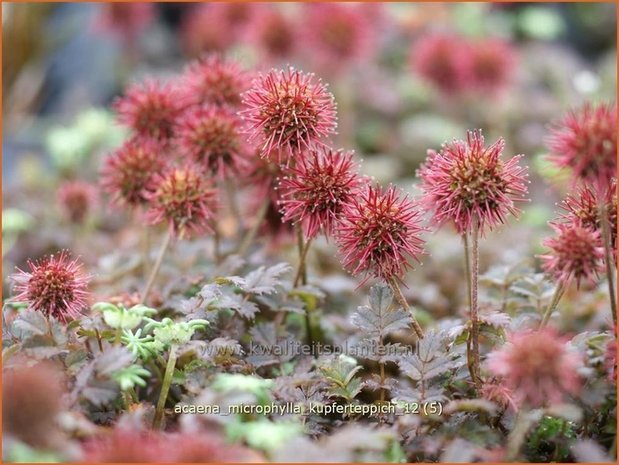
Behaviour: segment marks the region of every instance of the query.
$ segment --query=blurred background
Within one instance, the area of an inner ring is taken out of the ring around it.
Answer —
[[[511,266],[523,257],[541,253],[540,240],[550,232],[546,224],[569,185],[544,159],[547,125],[569,109],[588,101],[614,101],[616,97],[616,7],[614,3],[344,3],[316,4],[286,3],[106,3],[43,3],[21,4],[3,3],[3,245],[6,270],[46,251],[68,246],[80,252],[79,237],[87,237],[81,247],[92,255],[93,243],[103,252],[118,243],[114,237],[104,239],[106,232],[121,230],[118,214],[102,207],[97,222],[98,236],[79,236],[61,219],[52,194],[64,179],[80,178],[96,185],[102,157],[124,140],[125,130],[116,124],[108,104],[130,84],[151,75],[164,80],[178,76],[189,62],[210,51],[233,57],[249,69],[260,71],[289,64],[315,73],[329,84],[338,104],[339,132],[334,146],[356,150],[363,163],[363,170],[381,182],[394,182],[415,196],[415,172],[429,148],[436,149],[445,141],[464,137],[466,129],[482,128],[489,143],[503,136],[507,143],[505,155],[525,154],[531,173],[531,203],[526,205],[518,227],[501,229],[484,248],[493,261]],[[451,231],[442,230],[428,237],[431,254],[419,289],[410,290],[432,310],[448,309],[444,296],[449,296],[455,275],[442,264],[455,260],[460,265],[460,239]],[[342,276],[331,246],[318,250],[316,268]],[[341,281],[324,281],[334,291]]]

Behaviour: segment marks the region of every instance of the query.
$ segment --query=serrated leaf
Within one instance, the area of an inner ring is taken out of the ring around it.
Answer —
[[[115,372],[127,367],[134,361],[134,355],[126,347],[112,347],[99,355],[95,360],[94,368],[98,375],[110,376]]]
[[[268,294],[276,292],[276,286],[281,283],[280,276],[288,272],[292,269],[287,263],[280,263],[267,268],[262,266],[246,275],[244,279],[244,283],[240,284],[241,288],[246,292],[253,294]]]
[[[34,335],[45,335],[49,330],[48,321],[42,313],[34,310],[26,310],[21,312],[13,322],[11,331],[15,337],[21,340],[24,340]]]

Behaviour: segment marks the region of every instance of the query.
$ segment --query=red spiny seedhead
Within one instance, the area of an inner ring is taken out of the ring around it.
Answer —
[[[463,44],[463,38],[448,34],[435,33],[419,38],[411,50],[410,59],[413,70],[445,94],[453,94],[458,93],[470,87],[471,78],[467,58],[467,45]]]
[[[187,110],[185,114],[178,120],[177,136],[176,140],[182,152],[189,156],[193,161],[205,168],[208,173],[214,174],[222,178],[238,172],[242,165],[247,164],[248,148],[245,139],[240,132],[240,119],[228,108],[211,105],[193,107]]]
[[[421,187],[425,192],[423,202],[429,210],[434,210],[433,221],[439,225],[449,221],[453,221],[459,233],[471,232],[474,220],[479,221],[479,230],[483,236],[486,227],[491,230],[500,224],[504,223],[508,214],[516,216],[520,213],[514,203],[525,200],[527,192],[527,168],[518,164],[523,155],[518,155],[504,162],[501,158],[505,143],[502,138],[487,148],[480,130],[467,132],[467,141],[454,140],[452,144],[445,144],[440,152],[429,151],[429,155],[425,165],[420,168],[418,175],[422,181]]]
[[[153,181],[155,176],[162,173],[165,169],[167,164],[163,154],[164,150],[160,144],[152,140],[140,138],[134,138],[128,140],[118,149],[107,157],[101,172],[101,185],[103,190],[112,196],[112,203],[118,206],[138,207],[147,203],[147,194],[153,187]]]
[[[83,223],[89,214],[93,211],[96,206],[98,197],[97,189],[92,184],[82,181],[77,180],[64,182],[59,188],[57,194],[57,199],[63,214],[70,222],[77,224]]]
[[[184,86],[178,91],[183,94],[185,102],[189,105],[201,105],[206,104],[239,106],[241,102],[241,94],[249,88],[249,75],[237,61],[223,58],[220,54],[208,54],[188,65],[182,78]]]
[[[214,232],[211,225],[217,205],[217,192],[208,179],[204,175],[203,171],[194,165],[187,165],[180,167],[171,168],[163,174],[155,177],[155,187],[152,193],[148,194],[149,204],[149,209],[146,213],[146,221],[150,224],[156,224],[167,222],[174,237],[182,239]]]
[[[252,44],[266,61],[273,62],[290,58],[297,49],[297,26],[286,14],[278,9],[273,9],[267,8],[260,10],[259,14],[254,16],[248,26],[247,35],[248,42]]]
[[[589,186],[579,186],[573,194],[568,194],[565,199],[561,202],[560,207],[563,211],[559,216],[556,222],[569,224],[574,223],[591,230],[601,231],[600,216],[600,202],[599,198],[600,194]],[[617,209],[616,180],[613,180],[608,188],[604,192],[602,201],[606,210],[610,227],[612,248],[616,249],[617,225]]]
[[[570,168],[575,181],[590,183],[600,190],[605,189],[616,175],[617,165],[617,140],[616,136],[617,114],[616,103],[596,105],[586,104],[579,109],[570,111],[561,119],[552,126],[547,142],[550,152],[548,159],[560,168]]]
[[[402,195],[392,186],[383,191],[379,186],[368,185],[362,193],[350,204],[346,207],[336,233],[344,267],[356,275],[362,272],[366,274],[366,281],[371,275],[389,281],[402,278],[412,259],[419,261],[419,257],[423,252],[423,241],[419,235],[425,230],[420,224],[420,215],[416,205],[407,197]]]
[[[333,73],[350,63],[366,59],[372,53],[376,39],[373,26],[368,17],[362,9],[361,5],[355,4],[329,3],[310,3],[305,5],[303,27],[304,35],[307,45],[307,50],[312,56],[317,66],[325,72]]]
[[[286,170],[286,174],[280,181],[280,190],[283,221],[301,221],[306,237],[313,238],[322,230],[327,236],[332,234],[335,224],[339,221],[346,204],[350,203],[360,192],[367,179],[359,176],[357,167],[353,160],[353,152],[335,151],[326,147],[310,151],[306,156],[300,158],[296,167]]]
[[[336,132],[336,110],[333,96],[320,80],[315,81],[313,74],[306,74],[290,67],[286,70],[272,70],[266,76],[260,75],[254,81],[250,90],[243,95],[243,102],[246,108],[241,113],[247,124],[245,129],[250,141],[254,141],[259,145],[262,157],[287,157],[318,144],[322,144],[322,139]],[[280,158],[279,162],[287,161]]]
[[[500,39],[486,38],[471,43],[469,49],[468,58],[471,83],[475,90],[481,93],[496,94],[506,89],[512,80],[517,62],[516,52],[510,44]]]
[[[554,329],[548,328],[542,330],[534,331],[529,330],[513,333],[508,336],[507,343],[501,348],[491,353],[488,358],[488,367],[491,372],[501,377],[506,388],[512,391],[515,399],[519,406],[525,406],[529,408],[537,408],[561,403],[566,395],[577,394],[582,386],[578,371],[582,362],[581,357],[567,346],[565,340],[558,335]]]
[[[83,272],[82,266],[77,259],[70,260],[67,251],[62,251],[58,254],[49,256],[37,261],[28,261],[29,271],[18,269],[16,273],[11,276],[16,294],[11,301],[28,303],[28,308],[32,309],[66,322],[79,316],[84,309],[88,306],[90,295],[87,289],[90,277]]]
[[[575,224],[550,224],[557,236],[545,239],[541,244],[550,249],[549,253],[539,256],[543,261],[543,269],[557,280],[566,283],[575,277],[578,287],[582,279],[593,283],[603,268],[603,262],[604,252],[599,231],[591,230]]]
[[[139,136],[151,138],[160,141],[167,141],[174,135],[175,122],[185,105],[180,96],[177,88],[172,84],[163,84],[153,80],[147,80],[143,83],[131,85],[123,96],[116,99],[113,106],[121,123],[133,129]]]

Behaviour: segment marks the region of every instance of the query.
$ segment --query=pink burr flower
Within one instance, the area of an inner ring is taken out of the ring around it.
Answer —
[[[548,159],[560,168],[567,168],[571,169],[575,181],[593,184],[597,189],[602,190],[608,186],[617,171],[617,140],[616,136],[617,116],[616,103],[595,105],[586,104],[579,109],[570,111],[552,126],[547,142],[550,152]]]
[[[565,395],[578,393],[581,387],[581,381],[577,370],[582,362],[578,354],[568,348],[564,339],[559,336],[553,328],[547,328],[542,330],[534,331],[527,330],[510,334],[505,345],[489,354],[487,363],[490,371],[497,376],[501,377],[505,387],[513,392],[517,405],[535,408],[561,403],[564,399]]]
[[[502,40],[493,38],[486,38],[472,42],[469,47],[468,54],[468,63],[471,82],[474,90],[482,94],[487,94],[494,95],[503,91],[507,88],[512,80],[517,61],[515,50],[510,44]]]
[[[297,49],[298,41],[297,26],[292,19],[278,8],[266,8],[260,10],[257,14],[253,16],[247,30],[247,41],[255,47],[262,60],[272,63],[276,63],[291,58],[293,54]]]
[[[98,196],[97,189],[90,183],[83,181],[76,180],[74,181],[65,181],[59,188],[57,194],[57,200],[62,212],[66,219],[72,223],[81,224],[95,208],[97,204]]]
[[[575,224],[550,224],[557,236],[545,239],[542,244],[551,250],[545,254],[540,256],[543,262],[543,269],[550,275],[559,281],[566,283],[574,278],[579,286],[582,278],[593,283],[597,277],[599,272],[603,271],[602,263],[604,254],[599,231],[591,230]]]
[[[240,132],[240,120],[229,108],[212,105],[191,107],[178,121],[176,141],[182,153],[186,154],[191,160],[204,167],[208,173],[216,175],[222,179],[238,172],[240,166],[247,162],[248,147]]]
[[[145,216],[147,223],[156,224],[167,222],[174,238],[183,239],[213,232],[211,224],[214,218],[214,213],[217,207],[217,194],[216,190],[200,169],[193,165],[187,165],[171,168],[161,175],[157,175],[154,180],[155,184],[154,190],[148,194],[149,208]]]
[[[508,214],[516,216],[520,213],[514,203],[524,201],[527,193],[527,168],[519,166],[519,162],[523,155],[519,155],[505,161],[501,157],[505,145],[502,138],[486,148],[481,131],[469,131],[466,141],[456,140],[443,146],[440,152],[429,151],[428,159],[418,172],[422,182],[421,187],[424,191],[423,203],[430,210],[434,210],[433,220],[438,226],[448,221],[454,221],[458,233],[471,232],[474,221],[478,221],[482,236],[486,228],[492,230],[500,224],[504,223]]]
[[[336,233],[338,243],[344,267],[355,275],[362,272],[366,275],[364,282],[372,275],[388,282],[394,279],[401,279],[410,264],[410,258],[419,261],[419,257],[423,252],[423,241],[419,235],[425,230],[420,223],[420,214],[415,203],[392,186],[384,190],[377,186],[368,185],[362,193],[358,195],[354,201],[346,206]]]
[[[250,141],[257,143],[260,149],[261,156],[270,158],[276,154],[280,162],[289,160],[282,160],[282,155],[286,158],[303,150],[322,143],[322,139],[334,133],[336,128],[336,110],[333,96],[320,80],[316,81],[313,74],[306,74],[290,67],[286,70],[272,70],[266,75],[260,74],[254,81],[251,88],[243,96],[244,109],[241,114],[247,123],[245,130]]]
[[[334,151],[328,148],[322,148],[315,150],[310,150],[306,156],[300,158],[297,165],[288,169],[279,186],[282,198],[281,203],[284,221],[301,221],[306,238],[314,238],[321,230],[328,236],[332,234],[335,224],[339,221],[346,204],[350,203],[360,192],[362,186],[366,183],[366,178],[359,177],[357,167],[353,161],[353,152]]]
[[[183,94],[185,102],[189,105],[213,104],[220,105],[239,106],[241,102],[241,94],[249,88],[249,74],[237,61],[226,59],[217,54],[208,54],[188,65],[182,77],[183,87],[178,91]]]
[[[184,105],[179,96],[178,90],[173,84],[163,84],[153,80],[148,80],[143,83],[130,85],[124,96],[116,99],[113,103],[119,122],[131,128],[141,137],[148,137],[160,141],[167,141],[173,136],[176,119],[183,110]]]
[[[90,294],[87,290],[90,276],[84,273],[81,265],[77,259],[70,260],[67,251],[62,251],[58,254],[49,256],[37,261],[28,261],[29,271],[24,271],[18,268],[16,273],[10,277],[14,284],[14,289],[17,294],[10,301],[27,303],[29,308],[66,322],[79,316],[88,305]]]
[[[166,166],[166,161],[163,155],[163,149],[160,144],[152,140],[141,138],[134,138],[128,140],[118,149],[106,158],[101,173],[101,185],[103,190],[111,195],[112,203],[117,206],[128,206],[134,208],[144,205],[147,201],[147,193],[153,186],[153,177],[163,172]]]

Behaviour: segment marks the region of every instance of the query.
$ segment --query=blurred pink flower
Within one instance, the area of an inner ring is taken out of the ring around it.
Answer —
[[[277,63],[291,58],[293,54],[297,49],[298,42],[297,31],[298,28],[293,19],[288,16],[278,8],[273,7],[261,9],[257,14],[253,15],[247,29],[247,40],[252,46],[256,48],[262,60],[268,63]]]
[[[375,33],[374,25],[359,4],[333,3],[306,3],[301,13],[303,17],[301,33],[305,50],[316,67],[323,73],[334,74],[354,62],[368,61],[374,50],[374,46],[378,38]]]
[[[16,284],[14,288],[17,294],[11,300],[15,302],[23,302],[28,304],[28,308],[32,309],[66,322],[80,316],[83,310],[87,308],[91,294],[87,291],[90,276],[83,272],[81,263],[76,259],[70,260],[68,252],[62,250],[59,254],[47,256],[37,261],[27,261],[30,271],[24,271],[18,268],[16,273],[9,278]]]
[[[180,98],[177,87],[172,83],[165,84],[149,79],[142,83],[131,85],[126,91],[124,96],[115,99],[113,107],[117,114],[119,122],[131,128],[139,135],[143,137],[149,137],[159,141],[168,141],[173,135],[177,118],[184,108],[184,104]]]
[[[470,87],[471,77],[465,48],[461,45],[464,39],[453,34],[439,33],[431,33],[417,39],[410,53],[410,62],[413,70],[440,90],[448,95],[458,93]]]
[[[502,138],[487,148],[481,130],[467,132],[467,141],[455,140],[450,144],[444,144],[440,152],[429,151],[426,163],[419,169],[418,174],[422,181],[421,187],[425,193],[422,201],[428,210],[434,210],[433,220],[438,226],[450,220],[454,222],[457,230],[460,234],[471,231],[475,220],[479,221],[479,228],[482,236],[487,228],[492,229],[505,222],[508,213],[517,216],[519,212],[514,203],[524,201],[527,193],[527,168],[519,166],[519,162],[523,155],[516,156],[506,161],[501,159],[505,143]]]
[[[509,334],[505,345],[489,354],[487,361],[488,369],[495,375],[500,376],[505,387],[514,393],[514,397],[518,405],[530,408],[536,408],[561,403],[566,395],[579,393],[581,386],[581,380],[577,370],[582,363],[581,358],[578,354],[568,348],[564,339],[559,336],[552,327],[535,331],[527,330]]]
[[[290,67],[286,70],[272,70],[266,75],[261,74],[254,80],[250,90],[243,95],[244,110],[240,113],[247,122],[245,129],[250,141],[258,144],[262,156],[270,158],[276,155],[279,162],[288,162],[290,156],[315,145],[323,143],[322,139],[334,133],[336,128],[336,108],[333,97],[321,80],[314,81],[314,74],[301,72]]]
[[[285,171],[285,175],[279,184],[282,210],[284,214],[283,221],[301,221],[306,238],[313,238],[321,231],[328,236],[332,234],[335,224],[339,220],[346,205],[356,197],[367,180],[359,176],[357,167],[353,160],[353,152],[336,151],[326,148],[311,150],[299,159],[299,163]]]
[[[513,75],[517,64],[517,58],[515,49],[507,42],[499,39],[491,38],[485,38],[471,42],[468,51],[468,62],[471,84],[476,91],[482,94],[489,94],[494,95],[503,91],[507,88],[513,79]]]
[[[576,110],[572,110],[567,113],[551,127],[547,143],[550,152],[548,159],[560,168],[570,168],[575,181],[593,184],[598,191],[603,191],[610,183],[612,178],[616,176],[617,166],[617,109],[615,103],[593,105],[588,103]]]
[[[187,67],[182,77],[182,85],[178,91],[184,95],[183,101],[189,105],[211,104],[237,106],[241,104],[241,94],[249,88],[250,79],[249,74],[237,61],[226,59],[217,54],[208,54],[190,63]]]
[[[167,222],[173,236],[179,239],[184,239],[213,232],[212,224],[217,206],[217,192],[210,181],[198,167],[189,163],[183,166],[171,168],[161,175],[156,175],[154,180],[155,186],[153,192],[148,194],[149,209],[146,213],[145,217],[147,224],[156,224]]]
[[[364,282],[372,275],[388,282],[394,279],[401,279],[410,264],[410,259],[418,260],[423,251],[423,241],[420,236],[424,229],[421,225],[420,214],[415,203],[400,193],[393,185],[384,190],[377,186],[368,185],[344,210],[336,234],[343,265],[355,275],[362,272],[366,275]]]
[[[64,182],[59,188],[57,194],[57,200],[62,212],[66,219],[72,223],[81,224],[96,207],[98,200],[98,191],[92,184],[84,181],[75,180]]]
[[[125,43],[133,44],[137,38],[154,20],[156,16],[155,4],[148,2],[110,2],[99,4],[99,10],[94,23],[94,28],[96,32],[110,33],[117,36]]]
[[[582,278],[593,283],[600,272],[603,272],[603,262],[604,254],[599,231],[587,229],[577,224],[550,224],[557,236],[547,238],[541,243],[551,250],[539,258],[543,261],[542,266],[545,271],[559,281],[566,283],[574,278],[579,286]]]
[[[190,107],[178,121],[178,126],[175,139],[182,153],[188,156],[193,161],[205,168],[205,172],[216,175],[221,179],[228,177],[239,171],[240,166],[247,163],[248,147],[240,132],[240,120],[229,108],[212,105]]]

